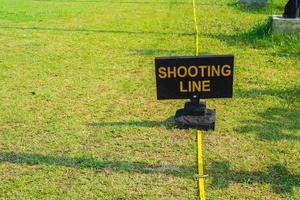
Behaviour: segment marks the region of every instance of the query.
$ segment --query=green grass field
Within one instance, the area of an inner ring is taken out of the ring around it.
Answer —
[[[0,199],[193,199],[197,199],[196,168],[196,155],[195,130],[175,130],[172,118],[176,110],[182,107],[185,101],[157,101],[154,71],[154,56],[194,55],[195,48],[192,1],[158,0],[94,0],[0,0]],[[204,156],[205,172],[210,175],[206,180],[207,200],[254,200],[300,199],[300,38],[278,36],[273,38],[268,30],[270,9],[246,9],[240,7],[237,0],[198,0],[198,16],[200,32],[200,52],[212,54],[235,54],[234,99],[207,100],[208,107],[217,109],[216,131],[204,132]],[[281,14],[285,0],[274,0],[273,12]]]

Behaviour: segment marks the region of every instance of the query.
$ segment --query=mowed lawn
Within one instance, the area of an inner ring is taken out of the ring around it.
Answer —
[[[193,199],[197,199],[196,168],[196,155],[195,130],[175,130],[172,118],[176,110],[183,107],[185,100],[167,101],[157,101],[154,71],[154,56],[195,55],[192,1],[158,0],[94,0],[0,0],[0,199]],[[208,107],[217,110],[216,131],[204,132],[203,145],[205,172],[210,175],[206,180],[207,199],[259,200],[300,199],[300,39],[289,37],[272,37],[264,32],[271,9],[244,9],[237,4],[238,0],[199,0],[197,4],[200,33],[200,50],[203,54],[235,54],[234,99],[207,100]],[[276,0],[273,11],[280,14],[286,1]]]

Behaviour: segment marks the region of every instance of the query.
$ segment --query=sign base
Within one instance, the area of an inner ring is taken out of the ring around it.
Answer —
[[[174,120],[175,120],[176,127],[182,129],[187,129],[191,128],[201,130],[214,130],[215,128],[216,111],[211,109],[207,109],[205,103],[203,102],[191,101],[193,102],[186,102],[184,108],[182,109],[177,110],[175,116]]]

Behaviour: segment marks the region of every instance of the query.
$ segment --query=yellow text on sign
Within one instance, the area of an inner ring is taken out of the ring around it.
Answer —
[[[189,81],[185,83],[182,81],[180,81],[180,92],[210,92],[210,80],[205,80],[201,81]]]
[[[231,66],[227,64],[223,65],[214,65],[188,66],[181,66],[177,67],[173,66],[173,67],[170,66],[166,67],[162,66],[158,68],[158,74],[159,78],[163,79],[168,78],[179,78],[192,77],[190,78],[198,77],[202,77],[200,78],[207,77],[219,77],[221,76],[226,77],[231,75],[232,73]]]

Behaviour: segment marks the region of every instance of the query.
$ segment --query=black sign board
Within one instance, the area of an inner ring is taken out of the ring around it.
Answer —
[[[155,67],[157,90],[157,96],[158,100],[169,99],[190,99],[223,98],[232,98],[233,79],[234,55],[204,55],[206,56],[184,57],[159,57],[155,58]]]

